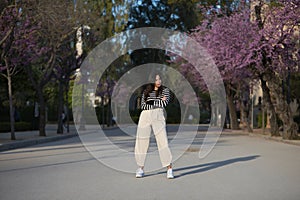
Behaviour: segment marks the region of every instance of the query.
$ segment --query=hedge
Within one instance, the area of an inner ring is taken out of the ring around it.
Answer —
[[[31,130],[31,124],[27,122],[15,122],[15,131],[26,131]],[[0,122],[0,132],[9,132],[11,131],[10,126],[10,122]]]

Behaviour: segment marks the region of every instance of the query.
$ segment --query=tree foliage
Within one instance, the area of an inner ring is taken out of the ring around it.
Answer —
[[[236,13],[229,16],[224,15],[211,21],[204,21],[191,35],[202,45],[207,48],[210,53],[213,57],[222,75],[226,85],[230,85],[236,88],[246,85],[262,77],[262,81],[268,81],[267,87],[269,91],[264,91],[273,95],[275,101],[269,102],[274,105],[278,114],[284,125],[284,138],[292,139],[297,137],[296,131],[297,127],[293,121],[290,110],[285,97],[281,91],[281,84],[290,72],[299,70],[298,62],[299,62],[297,31],[299,27],[299,18],[300,10],[298,1],[280,1],[276,6],[260,5],[255,8],[256,16],[256,21],[250,21],[250,11],[248,10]],[[264,6],[266,12],[261,12]]]

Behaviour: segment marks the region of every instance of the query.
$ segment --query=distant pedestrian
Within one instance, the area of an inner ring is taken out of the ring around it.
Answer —
[[[62,115],[61,116],[62,120],[62,124],[63,128],[66,128],[65,121],[66,123],[66,116],[64,111],[62,111]]]
[[[15,122],[20,122],[21,120],[20,114],[18,110],[15,108],[14,113],[14,118]]]

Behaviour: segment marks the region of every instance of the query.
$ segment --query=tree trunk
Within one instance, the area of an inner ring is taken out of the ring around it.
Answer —
[[[245,126],[247,122],[246,116],[247,116],[245,111],[245,107],[243,106],[243,102],[241,98],[240,101],[239,100],[241,106],[240,107],[240,123],[242,126],[243,131],[245,128]]]
[[[65,114],[67,123],[67,133],[69,133],[69,119],[70,121],[69,117],[70,119],[69,114],[69,104],[68,100],[69,86],[69,80],[67,80],[66,83],[65,88],[66,86],[65,91],[65,95],[67,96],[65,96],[66,112]]]
[[[277,116],[275,110],[275,109],[272,102],[271,101],[271,97],[269,88],[267,86],[266,81],[261,78],[261,84],[263,92],[263,103],[264,109],[265,107],[268,113],[269,111],[270,115],[269,121],[270,119],[270,125],[271,129],[270,130],[271,136],[280,136],[279,132],[279,128],[277,122]]]
[[[226,86],[226,91],[227,103],[229,111],[230,119],[230,126],[232,130],[238,130],[239,128],[239,126],[237,118],[236,110],[233,100],[233,95],[231,89]]]
[[[250,120],[252,112],[251,113],[250,105],[252,105],[247,102],[246,105],[244,103],[242,98],[240,101],[240,106],[241,104],[240,110],[241,114],[240,115],[241,117],[241,121],[243,125],[243,129],[247,128],[247,131],[250,133],[254,132],[253,131],[252,127],[251,129],[250,121],[252,120]],[[248,100],[249,102],[249,99]]]
[[[183,118],[182,118],[184,123],[186,123],[187,120],[186,119],[187,112],[189,107],[187,104],[185,107],[184,115],[183,113]]]
[[[102,98],[101,102],[102,110],[102,128],[104,128],[105,124],[105,118],[104,120],[105,116],[104,117],[105,114],[104,107],[105,109],[104,104],[104,96],[100,97]]]
[[[16,140],[15,133],[15,125],[14,112],[14,108],[12,98],[12,90],[11,75],[9,73],[9,69],[7,69],[8,73],[7,71],[8,88],[9,96],[9,101],[10,115],[10,119],[11,135],[11,140]]]
[[[280,85],[277,83],[280,83],[277,76],[270,73],[267,73],[269,74],[265,76],[267,83],[268,81],[268,89],[269,87],[271,93],[274,94],[275,100],[276,100],[275,109],[283,123],[283,136],[282,134],[283,139],[288,139],[290,140],[295,139],[299,139],[298,136],[297,132],[298,130],[298,126],[296,122],[295,124],[289,105],[288,105],[286,100],[285,95],[282,94]]]
[[[45,100],[43,95],[42,88],[39,88],[37,92],[39,101],[39,107],[40,105],[39,109],[40,113],[39,111],[39,136],[46,136],[45,128],[46,124],[46,107]]]
[[[109,101],[107,105],[107,127],[110,127],[111,125],[112,118],[111,115],[111,99],[109,96]]]
[[[58,100],[58,111],[57,115],[58,119],[57,134],[63,134],[63,121],[62,117],[63,111],[63,102],[64,104],[63,99],[64,98],[63,91],[63,85],[60,79],[59,83],[59,87]]]
[[[249,133],[253,133],[253,128],[255,128],[250,125],[250,121],[251,121],[253,126],[253,121],[254,119],[252,118],[253,112],[252,114],[253,110],[249,107],[252,106],[252,102],[253,104],[252,100],[250,105],[249,103],[247,106],[247,111],[249,111],[245,113],[247,114],[246,117],[247,122],[246,120],[247,129]]]

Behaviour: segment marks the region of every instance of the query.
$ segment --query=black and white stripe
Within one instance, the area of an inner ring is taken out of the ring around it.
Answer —
[[[169,102],[170,98],[170,92],[168,88],[164,88],[161,95],[158,95],[156,98],[156,91],[153,90],[153,91],[149,93],[149,95],[146,100],[145,102],[144,97],[144,93],[143,93],[141,101],[141,109],[144,110],[150,110],[156,108],[162,108],[166,107]],[[162,99],[164,95],[166,98],[166,100],[164,102]]]

